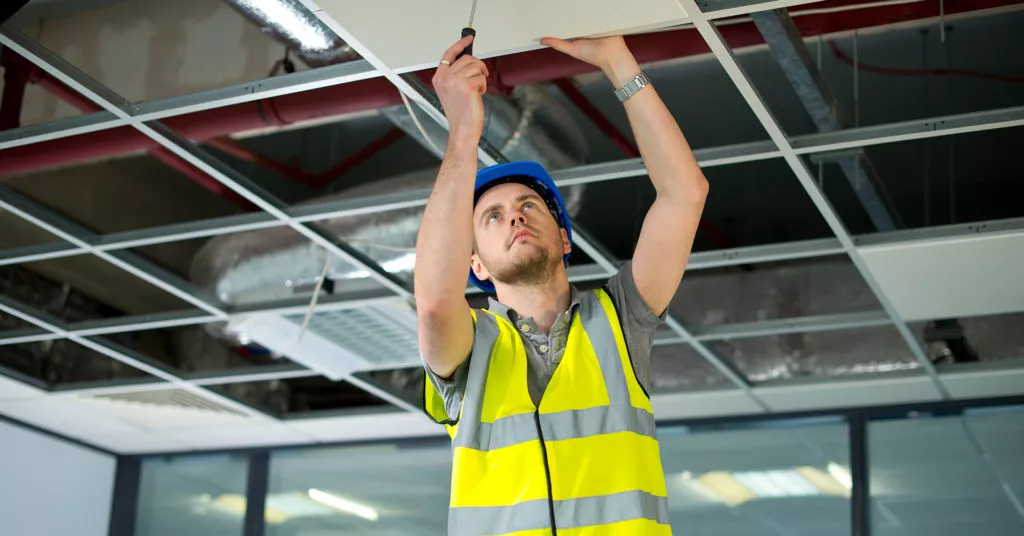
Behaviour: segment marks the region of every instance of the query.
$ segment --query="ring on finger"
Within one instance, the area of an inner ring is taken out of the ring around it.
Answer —
[[[440,64],[448,66],[452,65],[450,61],[446,59],[442,59],[440,62]]]

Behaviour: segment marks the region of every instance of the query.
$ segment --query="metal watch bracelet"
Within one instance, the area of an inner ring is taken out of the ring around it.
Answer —
[[[614,93],[620,102],[625,102],[632,96],[651,83],[645,72],[642,71],[620,88],[614,90]]]

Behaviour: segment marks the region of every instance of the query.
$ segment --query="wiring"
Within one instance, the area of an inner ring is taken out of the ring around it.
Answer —
[[[299,344],[308,328],[311,319],[316,307],[320,293],[330,267],[331,260],[329,255],[324,255],[325,261],[322,271],[313,291],[313,295],[308,309],[299,331],[296,344]]]
[[[971,70],[937,68],[933,69],[913,69],[891,68],[868,65],[861,62],[857,62],[856,68],[861,71],[877,74],[896,76],[960,76],[1014,83],[1024,83],[1024,77],[1016,77]],[[841,49],[835,41],[828,41],[829,45],[836,58],[852,66],[856,63]]]
[[[444,151],[440,150],[428,134],[417,117],[410,102],[403,91],[398,91],[406,108],[417,129],[436,154],[443,155]]]

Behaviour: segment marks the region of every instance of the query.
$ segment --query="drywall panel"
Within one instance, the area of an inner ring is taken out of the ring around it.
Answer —
[[[995,236],[984,236],[928,241],[915,244],[868,246],[859,249],[869,269],[901,315],[908,320],[919,320],[965,316],[999,314],[1024,310],[1024,282],[1021,277],[1024,260],[1024,233]]]
[[[473,52],[480,57],[491,57],[538,48],[540,39],[549,36],[566,38],[623,33],[669,26],[680,22],[687,16],[675,0],[482,0],[478,0],[473,28],[478,32]],[[386,2],[356,2],[349,0],[317,0],[324,12],[387,65],[398,72],[436,66],[444,51],[460,37],[462,28],[468,24],[473,0],[393,0]]]
[[[108,528],[116,465],[116,458],[42,434],[8,422],[0,422],[0,476],[0,535],[55,535],[106,536]]]
[[[774,411],[780,412],[885,405],[917,402],[938,401],[940,396],[928,377],[923,375],[918,376],[849,381],[832,381],[817,383],[754,388],[754,392]]]

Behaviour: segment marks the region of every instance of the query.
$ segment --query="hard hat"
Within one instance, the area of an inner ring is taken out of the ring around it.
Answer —
[[[513,182],[522,184],[531,188],[544,200],[552,214],[560,226],[565,229],[571,245],[572,241],[572,231],[568,213],[563,199],[556,185],[543,166],[536,162],[528,161],[522,161],[491,166],[483,169],[478,172],[476,177],[474,195],[474,207],[484,192],[495,186]],[[495,288],[492,282],[478,279],[471,269],[469,276],[470,283],[487,292],[495,292]],[[567,264],[571,254],[564,254],[563,261]]]

